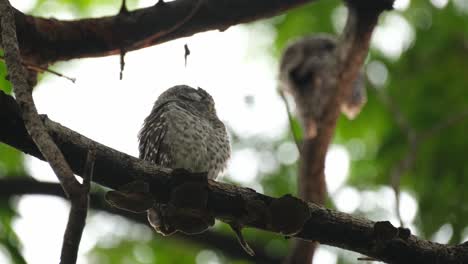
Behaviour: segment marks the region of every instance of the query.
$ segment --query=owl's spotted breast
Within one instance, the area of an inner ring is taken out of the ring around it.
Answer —
[[[197,92],[198,90],[185,86],[176,86],[163,93],[157,100],[151,113],[146,119],[139,136],[140,142],[140,157],[159,165],[171,168],[182,168],[194,172],[208,172],[208,177],[213,179],[223,170],[230,155],[230,143],[224,125],[218,118],[215,111],[213,99],[206,91]]]

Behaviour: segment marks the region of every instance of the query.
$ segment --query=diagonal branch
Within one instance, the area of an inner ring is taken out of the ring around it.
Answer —
[[[89,191],[93,173],[95,158],[95,153],[94,149],[90,149],[88,153],[85,165],[83,178],[83,182],[81,186],[81,194],[77,197],[72,197],[71,202],[71,206],[68,221],[64,235],[63,244],[61,253],[60,262],[62,264],[76,263],[78,251],[83,231],[85,226],[89,203]]]
[[[166,3],[161,1],[154,6],[137,10],[120,15],[98,18],[64,21],[29,16],[16,11],[15,16],[22,55],[28,61],[47,63],[76,58],[105,56],[119,54],[121,50],[130,51],[147,47],[183,37],[210,30],[224,30],[233,25],[249,22],[278,15],[287,10],[312,1],[313,0],[229,0],[225,1],[211,0],[177,0]],[[196,13],[190,13],[196,9]]]
[[[72,205],[65,234],[62,248],[61,263],[71,264],[76,263],[77,254],[86,217],[88,202],[88,196],[90,181],[89,177],[92,172],[92,165],[89,173],[85,172],[85,177],[82,185],[78,182],[60,150],[51,138],[38,113],[32,95],[32,87],[30,87],[26,80],[27,73],[22,63],[17,40],[13,9],[7,0],[1,0],[0,3],[2,45],[4,50],[5,60],[10,78],[26,129],[37,147],[48,162],[59,180],[62,187],[67,196],[71,200]]]
[[[16,98],[19,104],[26,128],[42,154],[49,163],[59,179],[62,186],[69,197],[71,197],[79,193],[79,183],[75,178],[72,171],[66,162],[64,157],[50,137],[39,116],[32,97],[32,89],[28,84],[25,78],[27,75],[21,61],[16,34],[16,30],[13,17],[13,10],[7,0],[1,0],[0,7],[2,35],[2,43],[5,55],[5,61],[8,68],[8,73],[15,92]]]
[[[455,246],[444,245],[420,239],[406,231],[395,228],[388,222],[376,222],[324,208],[311,203],[307,204],[290,196],[274,198],[258,193],[250,189],[213,181],[209,181],[208,208],[215,217],[222,220],[241,222],[246,226],[270,231],[307,240],[314,240],[326,244],[354,251],[390,263],[458,263],[468,260],[468,245],[463,244]],[[161,201],[167,201],[171,190],[175,188],[175,183],[170,181],[171,170],[162,168],[112,149],[91,140],[50,120],[46,120],[45,124],[54,139],[63,151],[75,173],[82,176],[86,155],[92,145],[96,148],[96,163],[93,180],[101,185],[113,188],[132,182],[135,176],[146,179],[150,184],[152,194]],[[0,132],[0,140],[22,151],[43,159],[26,130],[14,99],[0,92],[0,122],[3,126]]]

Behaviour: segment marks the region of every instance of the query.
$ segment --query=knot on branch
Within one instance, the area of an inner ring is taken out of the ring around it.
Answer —
[[[380,241],[393,240],[391,239],[399,238],[405,240],[406,240],[410,237],[411,233],[409,229],[408,228],[400,227],[397,228],[392,225],[389,221],[382,221],[380,222],[376,222],[374,225],[373,234],[376,239]]]
[[[303,201],[288,194],[277,199],[273,200],[269,206],[269,209],[272,229],[284,235],[291,236],[298,233],[302,230],[303,226],[310,216],[309,206]]]

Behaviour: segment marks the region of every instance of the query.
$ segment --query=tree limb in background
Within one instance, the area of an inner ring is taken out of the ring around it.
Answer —
[[[408,144],[408,149],[403,157],[396,163],[392,167],[390,174],[390,183],[395,195],[395,213],[402,227],[404,224],[400,212],[400,190],[401,178],[406,172],[412,168],[417,157],[420,147],[429,139],[441,131],[464,120],[468,117],[468,109],[465,109],[460,112],[447,117],[435,124],[431,127],[421,132],[412,127],[409,122],[400,109],[398,105],[386,92],[381,89],[375,89],[380,101],[385,105],[402,132],[406,135],[406,139]]]
[[[283,235],[321,243],[354,251],[373,258],[391,263],[458,263],[468,260],[468,243],[452,246],[430,242],[411,235],[407,229],[395,228],[388,222],[376,222],[321,207],[311,203],[307,204],[298,199],[288,195],[278,198],[272,198],[249,189],[210,180],[208,184],[208,198],[207,209],[217,218],[224,221],[237,221],[245,226],[274,232]],[[45,124],[53,138],[58,144],[77,175],[83,175],[83,166],[87,153],[93,145],[96,150],[96,163],[93,177],[93,181],[107,187],[114,188],[133,182],[135,176],[148,182],[152,193],[158,201],[167,202],[172,190],[179,186],[177,182],[171,181],[172,170],[163,168],[112,149],[91,140],[50,120],[45,120]],[[43,158],[24,127],[18,107],[13,98],[0,91],[0,122],[3,126],[0,132],[0,140],[22,151],[41,159]]]
[[[179,38],[210,30],[225,30],[233,25],[249,22],[278,15],[287,10],[312,1],[313,0],[230,0],[226,1],[210,0],[178,0],[165,3],[160,2],[154,6],[129,12],[123,15],[68,21],[35,17],[16,11],[15,16],[22,55],[26,61],[38,62],[45,64],[76,58],[105,56],[119,54],[122,49],[127,52],[143,48]],[[190,16],[190,23],[179,23]],[[199,6],[193,16],[189,15],[198,4]]]
[[[180,240],[204,246],[218,250],[227,256],[236,259],[244,259],[255,263],[268,264],[275,264],[281,262],[281,256],[268,254],[265,250],[265,245],[250,242],[250,245],[256,253],[254,257],[248,255],[239,247],[239,243],[231,236],[225,235],[218,232],[208,231],[201,234],[195,235],[187,235],[179,233],[173,236],[167,237],[170,239]],[[66,198],[62,188],[58,183],[42,182],[31,179],[30,176],[20,176],[16,175],[16,177],[10,177],[0,178],[0,199],[7,199],[13,196],[20,195],[49,195]],[[152,229],[145,214],[135,214],[122,210],[117,210],[104,201],[103,193],[90,193],[90,209],[96,210],[115,215],[120,215],[130,220],[147,226]],[[161,239],[161,236],[154,232],[154,239]]]
[[[349,0],[345,2],[348,8],[348,16],[345,27],[337,42],[330,36],[319,35],[302,39],[293,44],[284,51],[280,75],[282,80],[286,85],[286,89],[294,96],[303,124],[305,137],[303,142],[298,179],[298,190],[300,198],[319,204],[324,204],[327,194],[324,170],[326,154],[334,133],[343,102],[352,95],[353,86],[360,73],[362,65],[367,54],[371,35],[381,12],[392,8],[393,0],[375,1],[357,1]],[[316,244],[303,241],[296,241],[286,263],[311,263],[315,249]]]

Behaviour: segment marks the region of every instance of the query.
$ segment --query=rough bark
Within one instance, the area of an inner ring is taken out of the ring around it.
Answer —
[[[390,263],[466,263],[468,259],[468,244],[453,246],[440,244],[420,239],[410,234],[408,230],[396,228],[387,222],[375,222],[359,217],[324,208],[311,203],[307,204],[291,196],[275,198],[258,193],[250,189],[212,181],[208,181],[208,201],[207,208],[216,218],[226,221],[240,222],[245,226],[269,231],[305,240],[313,241],[354,251]],[[171,191],[180,184],[171,180],[172,170],[158,167],[107,147],[91,140],[52,121],[46,119],[45,124],[57,145],[61,148],[66,158],[77,175],[82,175],[88,150],[92,145],[96,151],[95,167],[93,180],[97,183],[110,188],[116,188],[134,180],[135,176],[148,181],[151,187],[152,193],[159,201],[163,202],[169,199]],[[27,133],[14,99],[0,92],[0,122],[3,126],[0,132],[1,141],[35,157],[44,159]]]
[[[187,235],[179,233],[167,238],[181,241],[180,240],[198,245],[202,245],[219,251],[233,259],[244,259],[256,263],[269,264],[281,263],[282,255],[273,255],[265,250],[265,246],[259,243],[249,242],[249,244],[255,253],[255,256],[249,256],[239,245],[237,239],[233,236],[209,230],[201,234],[193,235]],[[14,196],[23,195],[50,195],[58,197],[66,198],[62,188],[58,183],[45,182],[41,182],[31,179],[30,176],[20,175],[13,177],[6,177],[6,179],[0,179],[0,198],[4,199],[8,199]],[[150,228],[152,228],[149,224],[145,214],[135,214],[114,208],[104,201],[104,195],[101,193],[90,193],[90,209],[105,212],[111,214],[119,215],[138,223],[146,225]],[[154,232],[155,239],[166,239],[161,236]]]
[[[371,35],[381,12],[391,8],[393,1],[355,1],[347,0],[348,14],[346,25],[338,40],[336,50],[332,56],[314,71],[310,72],[306,89],[322,90],[323,99],[330,98],[321,116],[303,116],[305,136],[310,129],[307,124],[313,124],[316,134],[312,137],[305,137],[303,142],[298,179],[298,188],[299,198],[323,205],[327,197],[327,192],[324,171],[325,160],[328,147],[333,137],[340,112],[340,107],[345,98],[350,95],[352,86],[358,75],[368,51]],[[296,241],[286,263],[311,263],[317,244],[303,241]],[[318,100],[314,98],[307,98],[307,94],[316,95],[305,90],[303,86],[294,88],[298,93],[305,96],[295,97],[298,108],[302,110],[313,107],[310,103]],[[311,111],[301,111],[306,113]]]
[[[179,38],[210,30],[218,30],[223,31],[233,25],[250,22],[278,15],[287,10],[312,1],[313,0],[227,0],[223,1],[215,0],[179,0],[166,3],[160,3],[150,7],[106,17],[65,21],[35,17],[16,11],[15,15],[19,42],[22,55],[25,60],[44,64],[76,58],[105,56],[143,48]],[[198,9],[192,16],[191,12],[194,8]],[[188,20],[183,23],[179,21]]]

